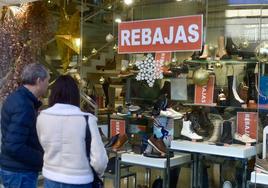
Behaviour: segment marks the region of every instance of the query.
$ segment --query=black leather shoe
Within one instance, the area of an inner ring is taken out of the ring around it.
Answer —
[[[113,136],[105,146],[105,148],[110,148],[115,144],[119,137],[119,134],[118,134],[114,136]]]

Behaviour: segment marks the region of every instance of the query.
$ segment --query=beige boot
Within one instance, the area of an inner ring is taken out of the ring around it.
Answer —
[[[230,59],[225,48],[225,41],[224,36],[220,36],[219,38],[218,36],[218,47],[216,55],[217,58],[222,59]]]
[[[207,59],[208,55],[209,57],[208,49],[208,45],[206,44],[205,43],[202,55],[198,58],[201,59]]]
[[[207,141],[210,142],[215,143],[219,141],[221,135],[221,131],[223,120],[221,116],[219,115],[213,114],[209,114],[208,116],[214,127],[213,132],[209,140]]]

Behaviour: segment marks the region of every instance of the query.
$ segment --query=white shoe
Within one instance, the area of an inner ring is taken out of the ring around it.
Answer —
[[[160,116],[171,117],[169,118],[177,119],[181,119],[182,118],[182,114],[178,113],[175,113],[169,110],[163,111],[162,109],[160,112]]]
[[[181,134],[185,139],[190,140],[202,141],[204,139],[202,138],[204,137],[200,136],[193,131],[191,127],[191,121],[183,121],[183,126],[181,132]]]
[[[173,116],[177,118],[177,119],[181,119],[183,116],[183,114],[179,112],[178,112],[171,108],[167,108],[167,111],[169,111],[175,115]],[[175,119],[176,118],[174,118],[174,119]]]
[[[243,143],[248,143],[253,144],[251,143],[256,143],[256,139],[253,139],[249,137],[249,136],[245,134],[241,135],[237,133],[234,134],[234,139]]]
[[[129,111],[134,112],[140,110],[140,107],[139,106],[131,105],[128,107]]]

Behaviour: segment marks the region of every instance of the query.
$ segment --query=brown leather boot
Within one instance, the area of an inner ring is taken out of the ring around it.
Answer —
[[[128,139],[127,135],[125,134],[121,135],[120,135],[118,139],[112,147],[112,150],[116,151],[120,149],[127,143]]]
[[[162,139],[159,139],[157,138],[153,135],[148,139],[148,143],[153,146],[153,148],[157,150],[157,151],[161,153],[161,155],[165,155],[166,153],[166,147]]]

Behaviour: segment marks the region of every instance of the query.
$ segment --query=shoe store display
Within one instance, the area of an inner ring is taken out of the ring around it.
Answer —
[[[159,152],[162,154],[160,155],[165,155],[166,153],[166,147],[162,139],[156,138],[155,135],[153,135],[148,139],[148,143],[155,149]]]
[[[197,113],[195,112],[197,111],[193,111],[193,112],[189,114],[189,119],[191,123],[192,129],[199,135],[204,136],[204,137],[208,135],[208,132],[204,129],[203,129],[199,123],[198,116],[199,118],[199,114]]]
[[[234,136],[234,141],[235,143],[244,144],[248,144],[252,145],[256,143],[256,139],[253,139],[249,137],[249,136],[245,134],[241,135],[237,133],[235,133]]]
[[[112,150],[115,151],[116,151],[120,149],[127,143],[128,139],[127,135],[125,134],[121,135],[120,134],[117,140],[114,144],[113,146],[112,144]]]
[[[218,48],[216,54],[216,56],[220,59],[228,59],[232,58],[227,54],[227,52],[225,48],[225,40],[224,36],[220,36],[219,38],[218,36]]]
[[[239,96],[236,89],[236,77],[234,76],[229,76],[227,77],[228,81],[228,105],[231,106],[242,107],[240,106],[246,102],[242,100]]]
[[[207,44],[205,44],[203,48],[203,52],[201,56],[200,55],[199,59],[207,59],[209,55],[209,49],[207,48],[209,48]]]
[[[117,141],[119,137],[119,134],[118,134],[114,136],[108,141],[108,142],[105,146],[106,149],[108,149],[112,147]]]
[[[223,123],[223,127],[222,134],[220,139],[220,143],[225,144],[232,144],[233,140],[232,133],[232,123],[229,121],[224,121]]]
[[[135,112],[140,110],[142,108],[138,107],[140,106],[130,105],[128,108],[130,112]]]
[[[190,120],[183,120],[183,126],[181,131],[181,135],[182,139],[193,141],[203,141],[203,137],[198,135],[198,134],[195,133],[192,127],[192,124]]]
[[[227,37],[226,42],[226,50],[229,56],[230,55],[238,55],[238,46],[235,44],[234,43],[231,37]]]
[[[183,115],[181,113],[177,112],[174,110],[170,108],[167,108],[165,111],[163,110],[160,111],[160,116],[171,117],[169,118],[177,119],[181,119]]]
[[[260,159],[258,156],[256,159],[255,165],[260,171],[261,169],[261,172],[268,174],[268,163],[267,159]]]
[[[219,141],[220,139],[221,133],[222,123],[222,119],[213,119],[212,121],[211,119],[213,126],[213,131],[212,135],[208,141],[209,142],[215,143]]]

